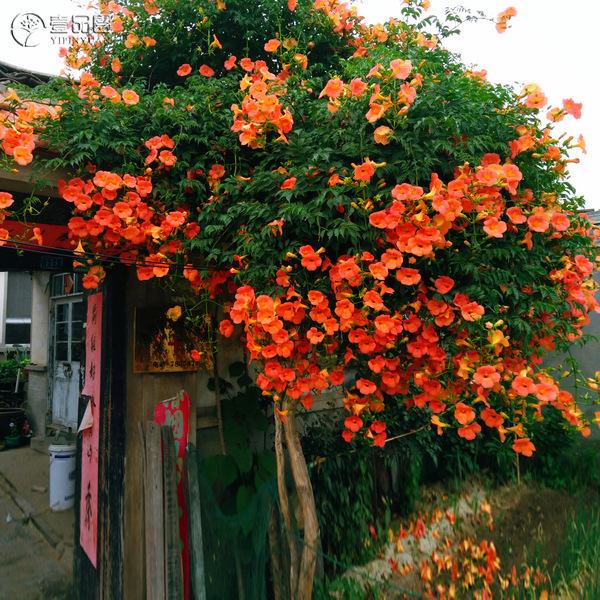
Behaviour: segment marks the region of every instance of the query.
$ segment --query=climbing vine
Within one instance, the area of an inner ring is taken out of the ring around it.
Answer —
[[[391,402],[422,409],[439,435],[449,428],[468,441],[490,427],[518,453],[529,456],[535,449],[528,432],[549,404],[586,436],[590,427],[570,394],[540,365],[544,352],[584,342],[583,328],[598,305],[594,297],[597,229],[580,211],[582,202],[569,182],[568,165],[586,142],[554,135],[553,125],[564,118],[580,118],[582,106],[569,98],[553,107],[536,84],[517,89],[489,83],[484,72],[473,72],[441,44],[464,20],[485,19],[482,15],[452,13],[446,23],[427,15],[428,1],[405,1],[397,19],[368,27],[354,9],[334,0],[265,0],[257,4],[241,0],[128,0],[121,3],[100,1],[102,13],[113,16],[110,28],[97,38],[74,42],[63,51],[67,67],[81,70],[77,77],[56,79],[42,89],[5,94],[0,127],[4,169],[28,165],[67,168],[74,176],[59,185],[61,197],[73,206],[68,233],[81,264],[90,263],[83,286],[95,289],[105,276],[105,261],[116,260],[135,266],[139,280],[186,278],[191,294],[205,294],[218,300],[229,294],[219,332],[226,337],[242,334],[263,395],[272,398],[280,441],[285,437],[304,511],[307,542],[293,597],[308,597],[314,566],[316,520],[310,485],[297,440],[295,411],[307,409],[325,389],[339,390],[348,414],[343,435],[348,444],[360,435],[383,447],[388,435],[380,413]],[[0,192],[0,240],[9,241],[10,193]],[[510,7],[494,20],[502,33],[517,12]],[[30,228],[31,240],[44,244],[39,228]]]

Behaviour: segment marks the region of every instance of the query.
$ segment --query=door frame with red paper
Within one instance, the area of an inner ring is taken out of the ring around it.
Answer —
[[[177,482],[177,499],[180,512],[179,523],[179,530],[182,543],[182,559],[184,590],[184,600],[188,600],[190,596],[190,563],[188,529],[188,515],[186,506],[185,469],[185,456],[188,439],[189,429],[190,403],[189,396],[182,390],[174,397],[157,404],[154,411],[154,421],[160,425],[167,425],[172,427],[175,441],[176,472]]]
[[[97,568],[98,512],[98,476],[100,437],[100,410],[101,390],[102,320],[103,294],[100,292],[89,296],[87,301],[85,371],[85,381],[82,395],[90,397],[79,429],[82,439],[81,480],[79,538],[80,545],[95,568]]]

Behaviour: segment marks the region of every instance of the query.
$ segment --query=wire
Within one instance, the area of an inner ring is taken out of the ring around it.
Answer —
[[[119,263],[126,264],[130,266],[161,267],[175,267],[180,266],[176,263],[161,262],[159,261],[137,260],[133,258],[124,258],[117,256],[86,251],[70,250],[66,248],[62,248],[38,244],[10,238],[4,238],[2,247],[33,253],[71,258],[75,260],[92,260],[96,262],[108,263],[112,264]],[[207,265],[200,267],[185,265],[182,270],[189,270],[197,268],[210,271],[221,271],[225,269],[220,267]],[[6,244],[13,244],[13,246],[6,246]]]

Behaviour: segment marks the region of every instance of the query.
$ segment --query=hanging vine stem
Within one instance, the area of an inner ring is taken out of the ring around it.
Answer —
[[[413,430],[386,439],[386,445],[395,440],[415,434],[426,429],[430,428],[429,423],[415,430]],[[308,468],[318,467],[326,461],[328,457],[316,457],[308,464]],[[335,455],[337,457],[344,456],[348,454],[356,453],[358,449],[353,449],[343,453],[339,453]]]
[[[217,422],[222,453],[226,455],[228,454],[224,431],[222,412],[220,389],[219,363],[218,358],[219,353],[216,344],[217,337],[218,306],[215,302],[211,316],[210,331],[214,349],[213,354],[213,373],[215,384],[215,397],[217,417]]]

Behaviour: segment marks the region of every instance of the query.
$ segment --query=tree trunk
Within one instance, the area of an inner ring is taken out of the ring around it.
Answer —
[[[295,598],[295,591],[297,586],[298,576],[299,560],[296,542],[294,535],[294,526],[291,514],[290,505],[285,478],[285,456],[282,443],[282,424],[281,419],[276,412],[274,416],[275,424],[275,448],[277,464],[277,476],[279,496],[282,515],[284,522],[290,557],[290,573],[289,577],[290,591],[291,598]]]
[[[292,579],[293,600],[311,600],[316,566],[316,551],[319,533],[315,500],[306,463],[301,446],[297,428],[295,410],[291,409],[286,416],[286,421],[283,425],[284,432],[292,470],[293,477],[304,521],[304,545],[296,584]]]

